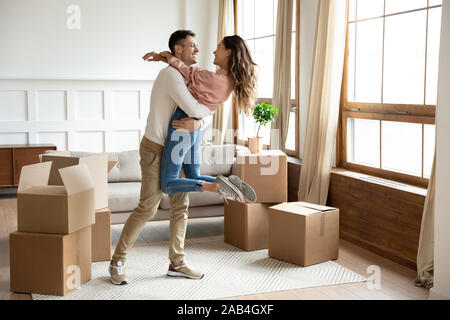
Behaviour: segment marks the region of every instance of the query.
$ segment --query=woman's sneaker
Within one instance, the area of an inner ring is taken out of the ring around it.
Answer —
[[[111,262],[109,266],[109,270],[111,282],[116,285],[126,285],[127,283],[127,278],[126,276],[124,262],[120,261],[111,261]]]
[[[229,176],[229,181],[235,185],[241,192],[247,201],[252,202],[256,202],[257,197],[256,193],[252,187],[248,184],[243,181],[238,177],[234,175]]]
[[[216,177],[216,181],[219,185],[219,192],[223,195],[225,199],[228,199],[244,203],[245,202],[245,198],[241,192],[234,184],[229,181],[229,179],[221,175],[220,175]]]

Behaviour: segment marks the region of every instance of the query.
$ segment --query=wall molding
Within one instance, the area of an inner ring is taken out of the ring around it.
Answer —
[[[33,80],[0,80],[0,144],[21,143],[51,143],[56,144],[59,150],[102,152],[119,151],[134,149],[138,149],[140,140],[143,136],[149,109],[150,97],[153,81],[125,80],[49,80],[45,79]]]

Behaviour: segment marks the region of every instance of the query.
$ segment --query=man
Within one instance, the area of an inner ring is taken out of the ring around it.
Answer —
[[[134,210],[125,223],[121,236],[116,246],[109,268],[112,283],[118,285],[127,284],[125,265],[126,255],[133,246],[140,232],[147,221],[153,218],[159,206],[162,194],[160,186],[160,161],[163,147],[167,134],[169,121],[177,106],[184,110],[190,118],[184,119],[179,122],[178,129],[185,129],[189,131],[205,128],[212,120],[209,109],[195,100],[189,92],[182,76],[176,69],[169,66],[160,71],[154,83],[151,94],[150,107],[145,133],[140,146],[140,161],[142,176],[142,181],[139,205]],[[188,214],[187,210],[189,201],[186,193],[169,194],[170,205],[169,254],[170,263],[167,275],[185,277],[191,279],[199,279],[203,278],[203,273],[192,269],[184,262],[184,244]],[[169,40],[169,47],[173,55],[188,65],[196,64],[199,50],[193,31],[185,30],[178,30],[172,34]],[[152,54],[146,54],[142,59],[147,60]]]

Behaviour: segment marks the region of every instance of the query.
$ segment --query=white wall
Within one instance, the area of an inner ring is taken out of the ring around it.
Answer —
[[[199,65],[214,71],[212,51],[217,45],[218,0],[167,0],[163,2],[154,0],[133,0],[129,1],[109,0],[57,0],[28,1],[22,0],[0,0],[0,96],[0,144],[45,143],[55,143],[59,150],[80,150],[101,152],[137,149],[144,130],[149,109],[149,102],[153,80],[164,64],[139,62],[141,56],[149,50],[167,50],[168,38],[173,31],[180,28],[193,29],[200,45]],[[65,10],[69,4],[79,4],[81,11],[81,30],[69,31],[65,26],[67,15]]]
[[[182,0],[167,0],[163,2],[156,0],[57,0],[41,0],[37,1],[19,0],[0,0],[0,78],[67,79],[154,79],[161,66],[146,63],[140,59],[145,51],[153,46],[155,49],[167,47],[167,39],[171,33],[182,26]],[[71,12],[67,12],[68,8],[74,5],[79,9],[79,29],[67,28],[75,15]]]
[[[214,57],[213,52],[217,47],[218,11],[219,11],[218,0],[184,0],[186,3],[186,22],[185,27],[195,32],[197,36],[196,38],[200,48],[199,57],[199,64],[200,66],[209,70],[214,71],[215,67],[213,64]]]
[[[450,206],[449,202],[450,196],[450,97],[450,58],[450,1],[443,1],[442,10],[442,18],[440,51],[439,70],[438,97],[436,120],[436,173],[435,206],[435,232],[434,255],[434,286],[430,292],[431,299],[439,299],[441,298],[450,299]]]

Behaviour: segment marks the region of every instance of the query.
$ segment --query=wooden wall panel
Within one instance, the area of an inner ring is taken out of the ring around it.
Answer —
[[[340,229],[341,237],[361,245],[368,249],[409,267],[415,268],[422,214],[425,196],[359,179],[336,173],[332,173],[330,180],[330,187],[328,199],[328,205],[340,208]]]
[[[340,208],[340,238],[352,242],[370,251],[413,269],[416,269],[416,260],[423,208],[425,199],[425,193],[402,190],[393,186],[384,185],[340,173],[335,169],[330,176],[330,186],[327,205]],[[297,201],[298,184],[301,164],[290,162],[288,166],[288,189],[289,201]]]

